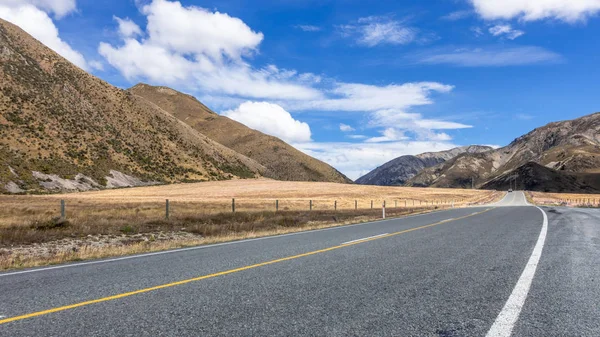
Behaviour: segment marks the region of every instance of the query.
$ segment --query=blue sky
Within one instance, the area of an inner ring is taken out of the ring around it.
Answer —
[[[600,78],[598,33],[600,33],[600,0],[506,0],[380,1],[376,3],[350,0],[332,1],[166,0],[0,0],[0,17],[15,23],[74,63],[116,86],[127,88],[139,82],[169,86],[193,95],[216,111],[262,131],[279,137],[305,152],[329,163],[353,179],[398,156],[473,144],[505,145],[522,134],[552,121],[570,119],[598,111],[598,88],[595,82]]]

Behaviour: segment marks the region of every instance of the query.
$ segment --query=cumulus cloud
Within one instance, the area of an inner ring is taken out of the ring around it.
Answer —
[[[342,36],[356,39],[357,44],[369,47],[373,47],[381,44],[404,45],[412,42],[416,39],[417,31],[415,28],[405,26],[402,22],[390,18],[385,16],[372,16],[360,18],[356,23],[338,26]]]
[[[355,131],[355,130],[352,126],[342,123],[340,123],[339,128],[342,132],[348,132]]]
[[[148,18],[144,40],[127,34],[121,46],[116,46],[106,43],[99,44],[99,53],[129,80],[143,78],[151,81],[174,86],[180,85],[195,90],[201,90],[206,94],[231,95],[251,98],[308,99],[321,98],[321,93],[305,83],[319,80],[318,76],[311,74],[301,74],[272,66],[261,69],[254,69],[242,59],[256,52],[263,37],[262,33],[254,31],[241,20],[224,13],[214,12],[194,6],[184,7],[178,1],[154,0],[149,4],[141,8],[141,12]]]
[[[0,6],[13,7],[13,8],[20,7],[26,5],[31,5],[35,7],[43,10],[48,13],[54,13],[58,19],[71,12],[76,10],[76,0],[0,0]]]
[[[507,24],[498,24],[500,25],[495,25],[489,28],[489,32],[494,36],[504,36],[509,39],[513,40],[525,34],[526,33],[520,30],[514,29],[513,29],[511,25]]]
[[[464,48],[452,50],[439,50],[421,54],[415,56],[416,62],[424,64],[444,64],[463,67],[487,67],[518,66],[536,64],[558,63],[563,61],[563,57],[559,54],[540,47],[530,46],[519,46],[521,47],[498,48],[494,47],[486,48]]]
[[[311,131],[308,124],[294,119],[291,114],[278,105],[265,102],[249,102],[242,103],[237,109],[224,111],[222,114],[243,124],[249,127],[279,138],[287,142],[307,142],[311,141]]]
[[[80,67],[87,70],[88,66],[83,55],[75,50],[67,43],[60,38],[58,29],[48,14],[48,12],[55,13],[58,18],[76,9],[74,1],[24,0],[15,1],[11,0],[0,0],[0,17],[17,25],[38,40],[71,62]]]
[[[500,1],[496,0],[469,0],[478,14],[485,19],[491,20],[502,19],[510,19],[517,18],[526,21],[531,21],[545,19],[554,19],[572,23],[573,22],[580,21],[597,14],[600,10],[600,1],[596,0],[507,0]]]
[[[128,18],[123,19],[115,16],[113,16],[113,19],[117,21],[118,25],[119,33],[122,37],[127,38],[142,35],[142,31],[140,27],[138,25]]]

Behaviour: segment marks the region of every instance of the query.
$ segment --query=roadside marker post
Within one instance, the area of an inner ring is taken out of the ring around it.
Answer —
[[[357,210],[357,200],[355,200],[355,210]]]
[[[279,202],[280,201],[276,200],[276,213],[278,211],[279,207]]]
[[[312,200],[310,200],[309,203],[309,210],[312,211]]]
[[[371,200],[371,209],[373,209],[373,200]]]
[[[337,200],[335,200],[334,203],[334,210],[337,210]]]
[[[166,199],[165,210],[165,217],[168,221],[169,217],[169,210],[170,212],[169,205],[169,199]]]
[[[61,219],[64,220],[66,219],[66,213],[65,204],[65,200],[63,199],[61,199],[61,210],[60,208],[61,214]]]
[[[382,218],[384,219],[386,218],[385,209],[385,201],[383,201],[382,208]]]
[[[235,213],[235,198],[232,198],[232,213]]]

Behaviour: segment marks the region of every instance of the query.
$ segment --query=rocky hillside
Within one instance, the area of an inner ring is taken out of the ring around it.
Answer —
[[[94,188],[126,186],[153,183],[227,179],[239,177],[257,177],[266,170],[261,164],[208,138],[155,105],[127,91],[121,90],[83,71],[40,43],[15,25],[0,19],[0,192],[42,191],[52,189],[84,190]]]
[[[169,88],[138,84],[127,91],[150,102],[167,111],[196,130],[217,142],[253,159],[267,168],[264,176],[279,180],[304,181],[351,182],[349,179],[329,165],[303,153],[279,139],[262,133],[224,116],[218,115],[192,96],[184,94]]]
[[[530,162],[536,163],[552,171],[542,175],[549,178],[558,175],[586,175],[585,182],[590,182],[589,186],[597,186],[589,180],[600,174],[600,113],[596,113],[573,120],[552,123],[534,130],[516,139],[508,145],[493,151],[479,154],[464,154],[446,162],[424,170],[410,180],[408,184],[415,186],[457,187],[468,187],[472,177],[477,186],[493,186],[500,179],[521,172],[536,172],[541,170],[531,170],[531,165],[527,166]],[[588,185],[575,178],[574,182],[581,185],[571,190],[589,190]],[[552,186],[549,182],[543,186]],[[562,187],[556,187],[562,191]]]
[[[492,147],[473,145],[475,146],[466,146],[454,148],[446,151],[424,153],[415,156],[411,155],[402,156],[394,159],[384,164],[356,180],[356,183],[367,185],[375,185],[388,186],[403,185],[421,171],[426,168],[434,166],[444,162],[464,153],[478,153],[492,150]]]

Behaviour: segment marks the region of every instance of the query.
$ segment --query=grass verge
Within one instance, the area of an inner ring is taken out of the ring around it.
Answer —
[[[91,228],[84,223],[62,222],[58,224],[53,220],[41,223],[35,222],[25,226],[0,228],[0,270],[5,270],[40,266],[77,261],[135,254],[216,243],[276,235],[361,223],[381,219],[381,210],[341,211],[302,211],[226,213],[208,215],[179,217],[169,220],[153,220],[131,224],[126,226],[102,226],[100,235],[98,228]],[[395,218],[434,211],[448,207],[419,207],[411,208],[386,209],[386,218]],[[166,239],[155,239],[161,236]],[[168,232],[172,235],[162,235]]]

